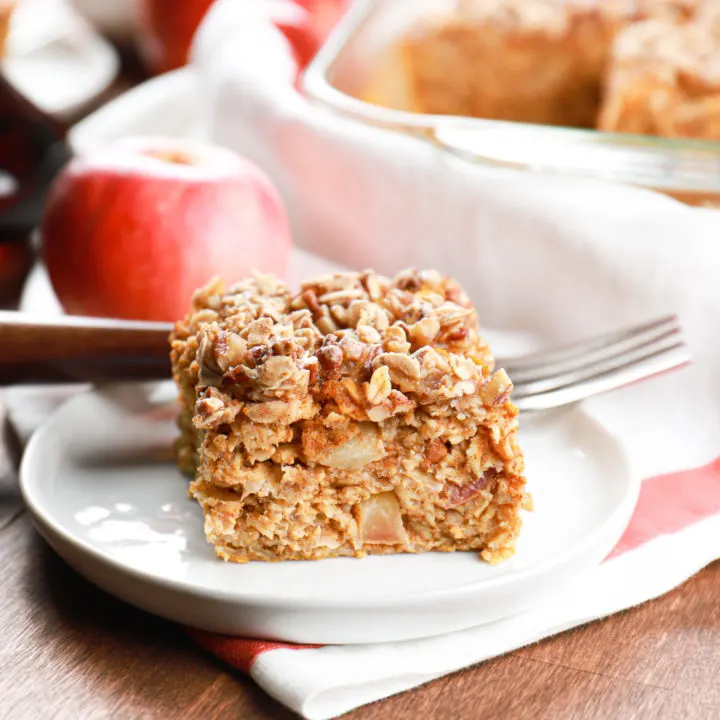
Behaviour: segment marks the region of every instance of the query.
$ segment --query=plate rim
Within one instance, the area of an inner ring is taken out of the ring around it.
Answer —
[[[400,606],[420,606],[449,596],[458,601],[464,596],[477,596],[480,587],[488,592],[498,592],[509,586],[556,572],[590,554],[598,541],[620,522],[625,530],[638,500],[642,481],[634,470],[626,449],[613,432],[583,403],[572,407],[571,411],[579,413],[614,443],[626,477],[625,487],[622,494],[600,526],[576,544],[546,559],[493,578],[481,579],[465,584],[392,596],[382,596],[360,600],[315,598],[305,597],[291,598],[252,592],[239,595],[236,589],[221,589],[198,586],[181,579],[162,577],[150,571],[133,567],[95,547],[90,543],[67,530],[37,503],[33,497],[31,468],[46,438],[53,430],[59,418],[71,408],[89,398],[96,401],[102,397],[102,387],[85,390],[68,399],[49,416],[33,434],[26,446],[19,469],[19,485],[23,499],[39,532],[58,553],[43,528],[93,560],[144,583],[160,585],[166,589],[194,597],[242,605],[259,605],[278,608],[292,606],[299,609],[328,608],[347,610],[378,609],[395,609]]]

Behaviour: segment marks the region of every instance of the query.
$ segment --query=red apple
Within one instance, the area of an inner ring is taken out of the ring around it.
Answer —
[[[218,275],[231,284],[254,270],[284,274],[292,244],[286,212],[270,180],[255,166],[226,148],[184,139],[136,138],[120,141],[86,157],[74,159],[56,179],[49,196],[41,230],[45,259],[54,289],[66,313],[164,321],[177,320],[187,312],[193,291]]]
[[[150,70],[156,73],[160,73],[181,67],[187,63],[189,49],[196,30],[214,0],[138,0],[138,38],[140,50]]]

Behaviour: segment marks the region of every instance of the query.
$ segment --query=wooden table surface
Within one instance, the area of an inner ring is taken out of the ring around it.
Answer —
[[[0,720],[184,719],[263,720],[296,717],[264,694],[251,681],[198,649],[178,627],[128,606],[89,584],[54,554],[34,530],[20,498],[16,473],[19,448],[6,427],[0,458]],[[670,594],[641,607],[579,629],[348,714],[350,720],[527,720],[705,720],[720,719],[720,563],[716,563]],[[140,76],[137,63],[126,57],[126,73],[108,97],[133,84]]]

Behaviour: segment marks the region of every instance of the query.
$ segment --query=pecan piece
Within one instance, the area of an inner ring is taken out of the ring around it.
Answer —
[[[425,455],[425,462],[429,465],[439,462],[448,455],[448,450],[446,444],[438,438],[435,438],[428,443]]]
[[[447,495],[447,504],[452,508],[461,506],[480,494],[483,490],[488,489],[497,481],[497,471],[490,469],[478,477],[465,485],[461,486],[452,485],[449,489]]]
[[[320,365],[320,370],[323,380],[336,380],[340,378],[344,355],[342,349],[336,344],[338,339],[331,335],[325,339],[324,345],[315,352]]]
[[[300,297],[304,302],[309,310],[314,314],[318,313],[320,310],[320,306],[316,295],[313,291],[308,289],[301,293]]]

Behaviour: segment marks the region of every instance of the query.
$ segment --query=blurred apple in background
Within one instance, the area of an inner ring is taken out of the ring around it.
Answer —
[[[271,182],[257,167],[226,148],[184,139],[132,138],[115,143],[91,155],[71,161],[52,186],[41,228],[44,257],[54,289],[65,311],[72,314],[165,321],[173,321],[186,315],[193,291],[218,275],[231,284],[255,269],[282,275],[286,269],[292,244],[286,212]]]
[[[159,73],[178,68],[186,64],[193,37],[198,27],[214,0],[138,0],[138,14],[137,29],[139,50],[152,73]],[[277,26],[285,34],[292,46],[301,70],[313,58],[327,34],[344,12],[349,0],[274,0],[276,11],[271,3],[267,3],[268,12],[277,16]],[[282,4],[294,3],[305,12],[291,15],[282,11]],[[239,2],[255,2],[258,0],[235,0]]]
[[[322,42],[327,36],[340,19],[348,7],[350,0],[293,0],[308,11],[316,35]]]
[[[181,67],[187,63],[189,49],[196,30],[214,0],[138,0],[138,35],[139,49],[150,70],[155,73],[160,73]]]

